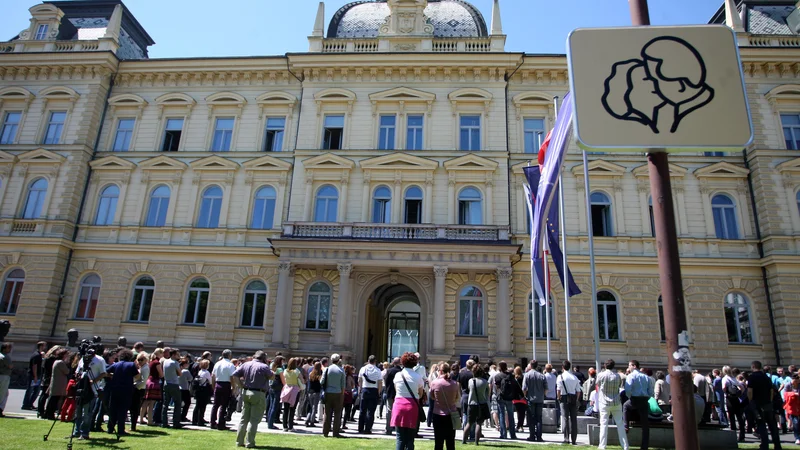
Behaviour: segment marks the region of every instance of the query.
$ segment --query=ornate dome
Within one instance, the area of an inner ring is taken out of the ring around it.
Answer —
[[[434,37],[442,38],[484,37],[488,36],[486,24],[479,10],[469,3],[462,0],[429,0],[424,12],[430,23],[434,28]],[[349,3],[338,10],[334,15],[328,28],[327,38],[378,38],[380,26],[384,24],[386,17],[390,15],[390,9],[387,0],[361,0]]]

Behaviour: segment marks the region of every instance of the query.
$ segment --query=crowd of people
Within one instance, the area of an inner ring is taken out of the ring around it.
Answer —
[[[613,418],[622,448],[629,449],[627,434],[633,422],[642,429],[642,449],[648,448],[650,423],[671,420],[671,394],[669,374],[640,367],[639,361],[631,360],[625,368],[608,359],[600,372],[590,367],[586,374],[566,360],[558,368],[533,361],[526,365],[509,366],[505,361],[482,363],[476,354],[462,366],[442,361],[425,368],[418,353],[408,353],[381,364],[373,355],[359,368],[344,363],[338,354],[320,358],[284,357],[279,351],[271,360],[264,351],[234,359],[231,350],[224,350],[216,360],[209,351],[198,358],[159,342],[150,354],[140,341],[128,349],[122,337],[117,347],[107,349],[99,344],[81,350],[39,342],[29,358],[28,383],[21,409],[36,411],[39,418],[73,422],[73,438],[89,439],[91,432],[105,432],[122,436],[142,425],[180,428],[191,425],[227,431],[234,412],[241,412],[236,445],[253,448],[259,423],[265,419],[269,428],[293,432],[296,420],[311,428],[321,425],[324,437],[342,438],[349,425],[365,436],[379,431],[396,437],[397,450],[413,449],[422,423],[433,430],[436,450],[455,447],[456,431],[462,431],[462,442],[480,444],[485,427],[497,428],[501,439],[514,439],[528,427],[527,441],[543,441],[544,417],[556,416],[549,424],[561,432],[565,444],[577,444],[577,415],[598,416],[600,425],[599,448],[606,448],[609,424]],[[800,377],[795,366],[772,368],[754,360],[748,372],[727,366],[705,373],[693,373],[695,411],[698,424],[731,428],[742,442],[746,433],[754,433],[765,449],[771,440],[775,449],[780,449],[780,433],[794,432],[795,443],[800,445]],[[6,405],[12,343],[0,345],[0,418]],[[376,416],[386,418],[385,430],[373,430]],[[204,420],[210,404],[210,421]]]

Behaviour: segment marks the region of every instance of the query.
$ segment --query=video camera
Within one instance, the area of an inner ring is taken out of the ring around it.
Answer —
[[[104,346],[102,343],[102,338],[98,336],[94,336],[90,339],[83,339],[78,346],[78,350],[80,357],[84,359],[84,364],[87,368],[89,363],[90,363],[93,357],[98,354],[102,355],[104,351]]]

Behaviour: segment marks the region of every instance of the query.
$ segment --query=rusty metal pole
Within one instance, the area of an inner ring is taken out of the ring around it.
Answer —
[[[683,450],[699,450],[699,444],[693,394],[693,383],[687,337],[688,336],[683,293],[677,235],[669,169],[668,154],[662,149],[648,149],[648,164],[659,268],[660,283],[663,306],[667,353],[671,382],[675,448]],[[648,6],[646,0],[629,0],[631,19],[634,26],[650,25]],[[679,355],[682,361],[676,360]]]

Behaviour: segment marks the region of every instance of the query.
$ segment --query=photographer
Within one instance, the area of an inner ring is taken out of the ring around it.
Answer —
[[[92,411],[99,401],[98,396],[97,383],[102,382],[107,376],[105,360],[96,355],[96,344],[84,339],[79,349],[81,359],[77,366],[76,377],[78,381],[78,389],[76,397],[76,413],[73,437],[80,439],[88,439],[92,425]]]

